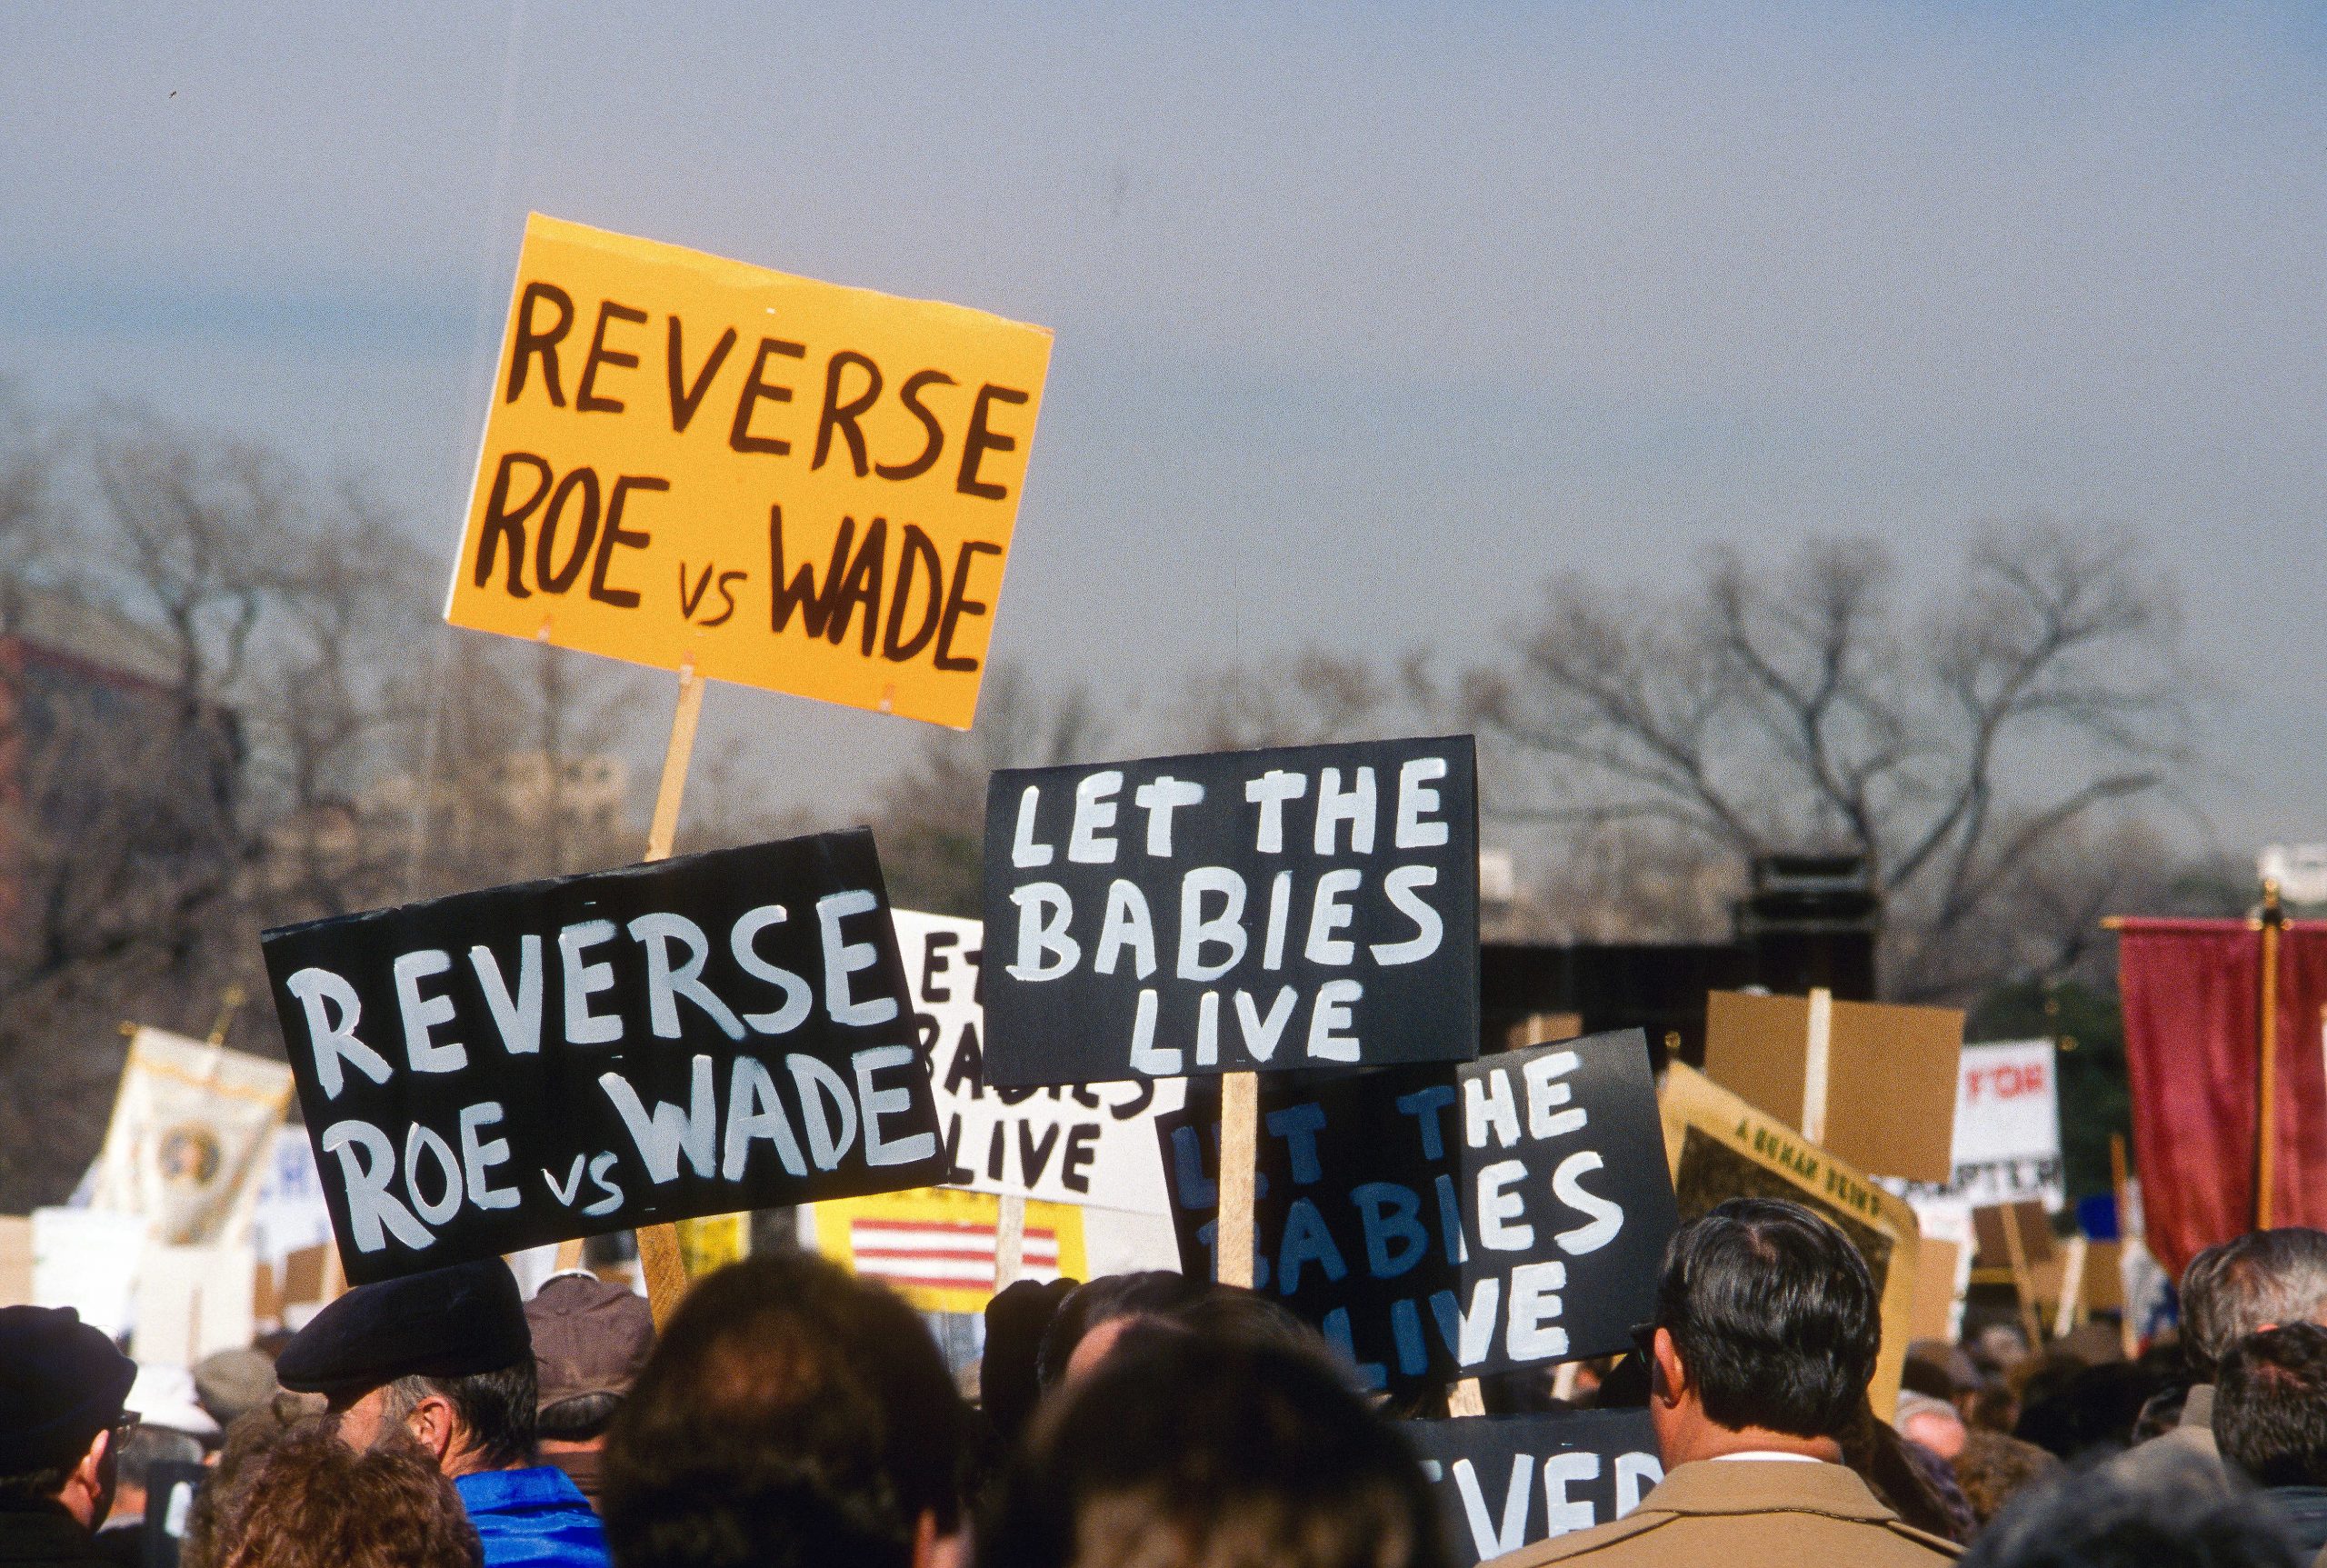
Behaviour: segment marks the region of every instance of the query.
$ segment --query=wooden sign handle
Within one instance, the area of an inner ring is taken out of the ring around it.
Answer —
[[[651,823],[644,860],[651,863],[670,857],[702,709],[704,683],[690,661],[681,668],[677,701]],[[638,1227],[635,1233],[641,1270],[654,1322],[659,1330],[676,1310],[687,1289],[688,1278],[674,1224],[665,1222]]]
[[[998,1294],[1020,1278],[1024,1269],[1024,1243],[1026,1198],[1014,1194],[999,1198],[995,1238],[994,1291]]]
[[[1254,1283],[1255,1222],[1254,1211],[1258,1124],[1258,1074],[1247,1072],[1224,1074],[1223,1081],[1216,1229],[1215,1277],[1218,1283],[1253,1289]]]
[[[1803,1104],[1800,1128],[1808,1143],[1823,1146],[1828,1107],[1831,1053],[1833,998],[1830,989],[1820,987],[1810,990],[1803,1088]]]

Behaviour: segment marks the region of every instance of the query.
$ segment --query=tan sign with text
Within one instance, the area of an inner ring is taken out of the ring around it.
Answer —
[[[453,624],[707,676],[966,728],[972,722],[1047,369],[1050,333],[974,310],[827,284],[534,215],[528,224],[447,617]]]
[[[1881,1302],[1882,1346],[1869,1393],[1876,1413],[1887,1419],[1895,1406],[1907,1343],[1913,1335],[1921,1232],[1907,1203],[1877,1186],[1873,1178],[1805,1141],[1793,1129],[1682,1064],[1671,1065],[1659,1099],[1680,1220],[1685,1223],[1733,1196],[1773,1197],[1799,1203],[1834,1223],[1857,1247],[1867,1264]]]

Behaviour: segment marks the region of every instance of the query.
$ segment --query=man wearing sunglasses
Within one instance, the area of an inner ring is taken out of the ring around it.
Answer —
[[[1717,1563],[1723,1568],[1793,1568],[1842,1562],[1871,1568],[1936,1568],[1959,1554],[1953,1543],[1906,1526],[1841,1461],[1840,1443],[1873,1373],[1881,1333],[1877,1293],[1859,1252],[1832,1223],[1799,1205],[1779,1200],[1738,1198],[1725,1203],[1675,1232],[1665,1253],[1654,1321],[1634,1332],[1653,1380],[1649,1407],[1666,1474],[1626,1518],[1540,1543],[1498,1560],[1491,1568],[1527,1568],[1573,1561],[1606,1568]]]
[[[0,1307],[0,1568],[109,1568],[93,1536],[112,1505],[118,1449],[137,1419],[123,1409],[135,1376],[135,1365],[99,1329],[80,1323],[71,1308]]]

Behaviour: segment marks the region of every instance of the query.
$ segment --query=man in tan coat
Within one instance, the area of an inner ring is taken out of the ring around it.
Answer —
[[[1841,1461],[1837,1435],[1844,1430],[1872,1374],[1881,1334],[1877,1294],[1857,1249],[1830,1223],[1791,1202],[1735,1198],[1677,1231],[1666,1251],[1654,1324],[1639,1332],[1653,1375],[1650,1411],[1667,1475],[1626,1518],[1533,1545],[1497,1560],[1490,1568],[1527,1568],[1569,1561],[1605,1568],[1713,1563],[1717,1568],[1803,1568],[1806,1564],[1851,1563],[1855,1568],[1936,1568],[1959,1553],[1953,1543],[1904,1525]]]

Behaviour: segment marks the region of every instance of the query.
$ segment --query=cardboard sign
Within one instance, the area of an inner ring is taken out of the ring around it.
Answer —
[[[986,971],[987,1082],[1009,1087],[1196,1074],[1471,1059],[1478,1044],[1477,844],[1473,741],[1454,737],[1148,759],[1097,766],[997,771],[990,780],[985,837],[985,914],[998,961]]]
[[[1807,1144],[1787,1123],[1765,1114],[1681,1063],[1669,1066],[1661,1097],[1664,1134],[1680,1219],[1685,1223],[1730,1198],[1743,1196],[1780,1198],[1801,1203],[1833,1222],[1859,1248],[1881,1302],[1882,1345],[1869,1393],[1876,1413],[1887,1418],[1894,1407],[1912,1325],[1917,1275],[1918,1229],[1913,1209],[1866,1175],[1820,1147]]]
[[[1452,1568],[1468,1568],[1537,1543],[1625,1516],[1664,1475],[1647,1411],[1623,1409],[1405,1422],[1399,1428],[1415,1449],[1441,1509]]]
[[[1184,1103],[1184,1084],[1177,1080],[1039,1089],[992,1090],[984,1082],[983,924],[974,921],[897,910],[894,914],[923,1048],[931,1060],[944,1148],[951,1166],[944,1184],[1054,1203],[1084,1203],[1159,1215],[1170,1211],[1154,1130],[1155,1113],[1178,1110]]]
[[[1832,1003],[1824,1148],[1867,1173],[1922,1182],[1946,1183],[1952,1172],[1952,1139],[1963,1014],[1958,1010],[1838,1001]],[[1715,991],[1708,994],[1705,1076],[1799,1132],[1803,1108],[1810,1008],[1807,998]]]
[[[1629,1327],[1652,1316],[1658,1270],[1675,1215],[1643,1034],[1633,1029],[1445,1067],[1397,1069],[1296,1090],[1263,1081],[1254,1286],[1317,1327],[1349,1353],[1366,1386],[1407,1391],[1494,1372],[1610,1353],[1630,1348]],[[1215,1277],[1217,1094],[1203,1091],[1183,1114],[1157,1119],[1166,1144],[1183,1272]]]
[[[872,835],[860,829],[474,893],[265,933],[265,962],[348,1280],[357,1283],[637,1225],[928,1183],[944,1171],[924,1058],[918,1048]]]
[[[1049,332],[972,310],[835,285],[536,215],[529,219],[447,618],[454,624],[700,674],[968,728],[973,719],[1052,344]]]

